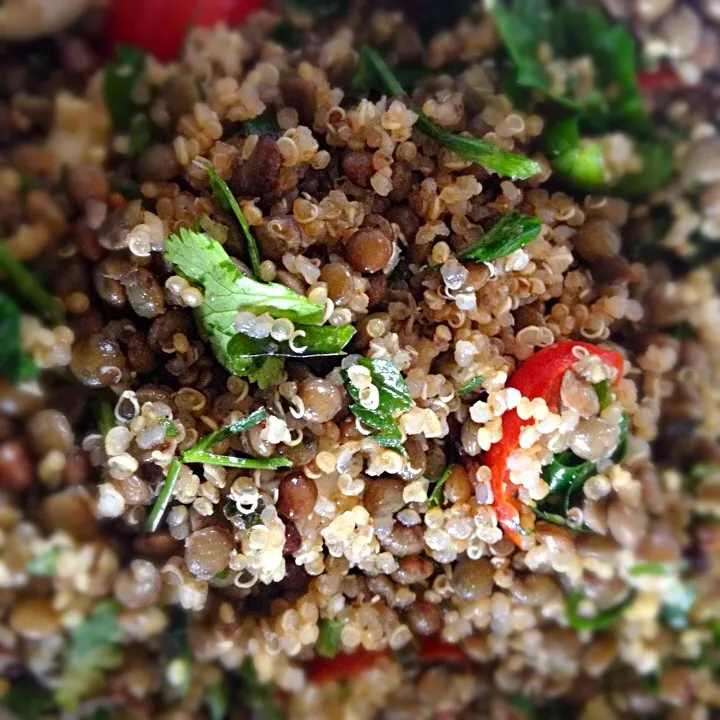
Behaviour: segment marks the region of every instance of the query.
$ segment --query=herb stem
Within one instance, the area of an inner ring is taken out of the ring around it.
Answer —
[[[188,452],[205,451],[209,449],[233,435],[247,430],[255,426],[264,421],[268,417],[265,408],[260,408],[251,414],[201,438]]]
[[[98,431],[103,438],[117,424],[115,418],[113,409],[111,403],[106,399],[101,397],[96,399],[93,405],[93,411]]]
[[[182,466],[181,458],[174,458],[170,465],[167,475],[157,499],[149,516],[146,522],[146,527],[148,531],[155,532],[158,528],[168,506]]]
[[[292,462],[285,458],[280,457],[263,459],[249,458],[241,458],[224,455],[219,455],[202,450],[197,450],[194,448],[184,452],[182,456],[183,463],[199,463],[246,469],[276,469],[292,466]]]
[[[248,252],[250,259],[251,265],[255,279],[260,280],[260,265],[261,261],[258,246],[240,206],[237,200],[227,184],[218,174],[212,166],[207,166],[207,171],[210,181],[213,193],[220,202],[234,213],[242,229],[246,239]]]
[[[0,243],[0,273],[4,274],[7,282],[21,298],[33,306],[44,319],[56,325],[65,321],[61,303],[41,286],[36,277]]]

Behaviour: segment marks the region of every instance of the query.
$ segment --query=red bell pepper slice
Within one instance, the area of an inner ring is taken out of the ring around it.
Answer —
[[[432,636],[419,639],[419,644],[418,657],[420,661],[428,663],[451,662],[466,664],[470,663],[469,659],[462,649],[457,645],[448,643],[443,641],[437,636]]]
[[[320,684],[346,680],[351,678],[372,667],[382,658],[392,659],[392,655],[388,650],[378,651],[369,651],[362,648],[351,653],[340,653],[332,658],[315,657],[304,666],[308,677],[311,681]]]
[[[564,375],[579,359],[573,352],[578,347],[585,348],[589,353],[598,357],[606,364],[617,371],[614,384],[621,379],[624,366],[624,358],[620,353],[601,349],[585,342],[565,341],[542,349],[526,360],[512,375],[507,385],[520,391],[524,397],[530,399],[543,398],[552,412],[556,412],[558,408],[561,383]],[[515,410],[504,412],[502,423],[503,435],[501,441],[492,445],[484,456],[485,465],[491,469],[491,485],[493,493],[493,503],[500,527],[520,546],[523,533],[521,515],[528,510],[515,496],[518,489],[510,480],[507,465],[509,457],[519,446],[520,433],[524,426],[530,424],[533,420],[522,420]]]

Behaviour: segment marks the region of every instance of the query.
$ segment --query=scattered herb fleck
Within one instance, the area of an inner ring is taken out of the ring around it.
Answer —
[[[466,384],[457,390],[459,396],[463,398],[469,395],[475,391],[482,386],[482,384],[485,380],[485,376],[477,376],[471,380]]]
[[[572,628],[579,631],[586,630],[604,630],[613,626],[617,621],[624,611],[633,601],[635,596],[634,593],[629,593],[625,599],[613,606],[600,612],[593,617],[586,617],[578,614],[579,607],[583,597],[581,593],[577,592],[572,592],[567,598],[566,615],[569,623]]]
[[[454,466],[452,465],[446,468],[436,483],[428,499],[428,507],[431,508],[441,507],[443,500],[443,489],[446,481],[453,471]]]
[[[459,260],[472,260],[478,262],[484,262],[506,256],[520,249],[538,237],[542,222],[537,218],[525,216],[513,210],[506,214],[485,234],[478,240],[456,254]]]
[[[342,627],[342,622],[337,619],[322,618],[319,624],[319,635],[315,647],[315,651],[320,655],[327,658],[334,658],[339,649]]]
[[[17,305],[8,297],[0,294],[0,377],[4,378],[13,384],[17,384],[38,378],[39,370],[31,356],[22,349],[21,338],[21,313]]]

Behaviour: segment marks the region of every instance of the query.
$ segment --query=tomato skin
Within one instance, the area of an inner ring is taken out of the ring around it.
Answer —
[[[543,398],[552,412],[557,410],[563,375],[578,359],[572,351],[578,347],[584,348],[591,354],[597,356],[606,364],[616,369],[615,384],[622,378],[624,359],[618,352],[601,349],[586,342],[565,341],[542,349],[526,360],[512,375],[507,385],[518,390],[528,399]],[[521,429],[533,420],[522,420],[513,409],[504,413],[502,422],[503,434],[501,441],[492,445],[484,457],[485,465],[490,468],[494,507],[500,525],[516,544],[521,544],[520,517],[526,507],[514,497],[518,488],[510,482],[507,464],[510,455],[518,448]]]
[[[195,26],[210,26],[223,22],[231,26],[237,24],[262,5],[263,0],[112,0],[109,11],[109,38],[112,45],[121,44],[135,45],[149,52],[162,62],[168,62],[177,58],[181,51],[188,30]]]
[[[380,659],[385,658],[392,659],[390,651],[370,651],[361,649],[349,654],[341,653],[332,658],[316,657],[304,666],[309,679],[313,682],[320,684],[346,680],[359,674],[375,665]]]

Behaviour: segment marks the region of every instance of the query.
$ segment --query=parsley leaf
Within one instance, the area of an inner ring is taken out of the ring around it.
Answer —
[[[413,404],[408,387],[401,373],[394,364],[386,360],[361,358],[357,363],[370,371],[372,382],[378,389],[379,401],[377,409],[369,409],[360,404],[360,390],[350,382],[347,370],[340,371],[347,391],[356,402],[349,408],[361,422],[377,432],[372,435],[372,439],[385,447],[395,450],[407,456],[402,444],[402,435],[394,419],[394,415],[411,409]]]
[[[305,358],[344,354],[342,350],[355,334],[355,329],[351,326],[318,326],[296,325],[294,329],[303,331],[305,335],[296,339],[296,344],[307,348],[307,351],[299,352],[293,350],[287,341],[278,342],[270,338],[254,338],[238,333],[230,342],[228,346],[228,352],[232,357],[248,358],[272,356],[279,357]]]
[[[475,391],[482,386],[482,384],[485,380],[485,376],[476,376],[463,386],[458,388],[457,392],[459,396],[463,398],[469,395]]]
[[[327,658],[333,658],[337,654],[340,645],[342,626],[342,622],[338,619],[321,618],[319,625],[319,632],[315,647],[315,650],[317,654]]]
[[[277,122],[276,115],[272,110],[267,109],[259,115],[249,120],[243,122],[242,126],[247,135],[255,134],[256,135],[266,135],[278,137],[282,134],[282,130]]]
[[[11,681],[10,687],[0,700],[0,704],[8,710],[12,717],[22,720],[38,720],[55,709],[52,693],[43,686],[31,675],[24,675]]]
[[[600,612],[593,617],[586,617],[578,614],[578,609],[583,598],[580,592],[573,592],[568,596],[566,608],[566,616],[571,627],[576,630],[594,630],[601,631],[612,627],[628,606],[633,602],[635,595],[632,591],[627,597],[615,605]]]
[[[247,243],[247,247],[253,272],[256,279],[260,280],[260,256],[257,244],[244,215],[235,197],[227,184],[218,174],[213,167],[208,166],[207,170],[213,194],[224,209],[232,211],[237,219],[241,227]]]
[[[129,153],[130,157],[136,157],[152,144],[153,127],[149,117],[145,114],[139,113],[132,117],[128,130],[129,138]]]
[[[462,260],[473,260],[479,262],[483,262],[506,256],[525,246],[536,238],[540,232],[541,222],[538,218],[525,216],[513,210],[503,216],[493,228],[474,243],[457,253],[457,259]]]
[[[179,432],[177,426],[170,420],[166,418],[161,418],[158,423],[163,426],[164,430],[165,439],[173,439],[179,437]]]
[[[428,508],[433,508],[442,506],[443,498],[443,489],[446,481],[453,471],[454,466],[450,464],[444,471],[435,485],[432,492],[429,497],[428,502]]]
[[[262,364],[256,360],[233,356],[227,351],[230,341],[237,334],[233,325],[234,316],[240,311],[250,311],[258,315],[268,312],[275,318],[287,318],[296,323],[312,325],[321,325],[325,308],[310,301],[305,297],[279,284],[258,282],[242,275],[220,244],[202,233],[181,228],[179,233],[168,237],[165,244],[165,256],[175,267],[178,272],[190,282],[201,287],[204,294],[204,302],[194,311],[197,321],[203,333],[208,339],[217,359],[228,371],[241,376],[259,372]]]
[[[34,379],[39,376],[39,371],[30,355],[21,348],[21,315],[18,306],[8,297],[0,294],[0,375],[14,385]]]
[[[145,67],[146,53],[139,48],[125,45],[119,45],[116,50],[116,58],[109,63],[105,70],[103,86],[103,97],[111,117],[115,129],[124,133],[131,129],[131,122],[137,110],[137,105],[133,99],[132,92],[134,87]]]
[[[514,66],[514,79],[518,86],[538,91],[544,96],[566,108],[581,113],[583,126],[601,132],[610,127],[624,129],[643,135],[649,133],[650,123],[636,79],[636,52],[634,40],[628,29],[619,24],[611,24],[600,9],[568,1],[557,7],[551,7],[549,0],[517,0],[511,3],[499,0],[492,5],[491,13]],[[570,86],[563,90],[554,88],[551,78],[540,59],[542,46],[550,46],[555,60],[571,60],[583,57],[590,57],[595,71],[595,84],[583,93],[571,94],[575,88]]]
[[[526,179],[541,172],[541,166],[531,159],[506,151],[491,143],[474,138],[447,132],[427,117],[420,115],[416,124],[419,130],[456,154],[461,159],[476,163],[503,176],[513,179]],[[366,61],[378,76],[385,92],[391,95],[407,95],[404,89],[378,52],[364,45],[360,53],[366,56]]]
[[[81,700],[97,690],[103,684],[105,671],[117,668],[122,663],[123,655],[117,645],[126,638],[117,621],[119,606],[115,601],[105,601],[98,605],[82,625],[75,628],[72,632],[66,666],[56,693],[56,700],[63,709],[74,710]]]

